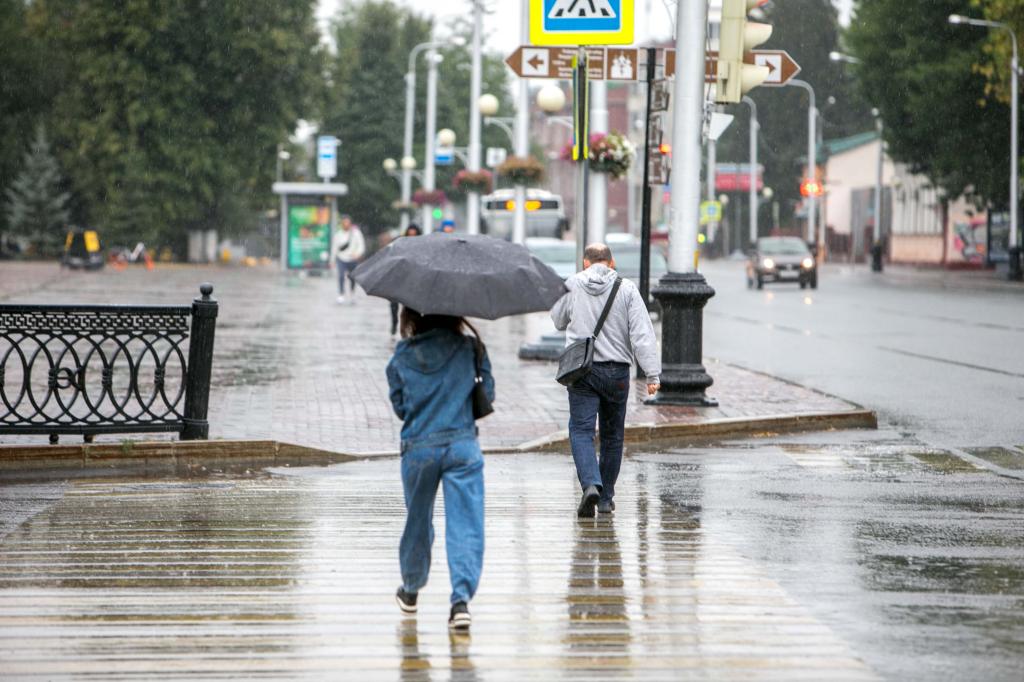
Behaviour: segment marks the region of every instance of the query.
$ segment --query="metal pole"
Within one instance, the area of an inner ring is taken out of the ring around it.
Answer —
[[[218,313],[218,302],[212,298],[213,286],[209,283],[202,283],[200,287],[201,296],[193,299],[189,340],[189,355],[186,380],[184,413],[183,420],[184,426],[180,436],[180,440],[207,440],[209,433],[209,424],[207,419],[212,370],[216,321]]]
[[[435,188],[435,153],[436,119],[437,77],[437,53],[432,46],[427,53],[428,69],[426,112],[426,124],[425,157],[423,184],[423,189],[428,192],[432,192]],[[422,213],[422,225],[424,234],[432,232],[432,206],[425,203]]]
[[[471,50],[470,118],[469,139],[467,154],[467,171],[479,173],[481,165],[481,120],[479,108],[479,99],[481,95],[482,67],[482,57],[481,38],[483,22],[483,13],[482,0],[473,0],[473,30]],[[467,195],[467,230],[469,234],[480,234],[480,198],[478,193],[470,191]]]
[[[646,90],[646,99],[642,180],[641,239],[640,284],[640,290],[644,304],[650,306],[650,248],[651,226],[651,204],[652,194],[650,186],[650,139],[651,113],[657,54],[657,48],[647,48]]]
[[[817,114],[815,93],[813,87],[807,82],[797,79],[793,79],[786,85],[800,87],[806,90],[809,95],[808,126],[807,175],[807,179],[816,180],[816,122]],[[808,217],[806,237],[808,242],[812,242],[816,234],[817,210],[817,198],[812,194],[808,199]]]
[[[749,161],[750,165],[749,174],[749,237],[751,247],[755,243],[758,237],[758,191],[757,187],[758,141],[759,125],[756,102],[748,96],[744,96],[741,100],[750,107],[749,142]]]
[[[881,244],[882,234],[882,202],[884,159],[883,123],[880,117],[876,117],[876,130],[878,134],[878,141],[879,147],[876,168],[875,188],[873,200],[873,211],[874,215],[873,228],[873,242],[871,251],[872,257],[872,271],[881,272],[883,268],[882,261],[882,248]]]
[[[1011,84],[1011,168],[1010,209],[1011,213],[1009,246],[1016,247],[1020,246],[1019,223],[1019,133],[1019,59],[1017,38],[1015,32],[1007,26],[1012,41]]]
[[[288,215],[287,217],[288,206],[287,195],[282,192],[280,195],[280,218],[279,222],[280,236],[280,253],[279,258],[282,271],[288,271]]]
[[[529,124],[529,95],[527,78],[519,78],[517,96],[517,108],[514,125],[515,141],[514,153],[517,157],[526,158],[529,154],[528,128]],[[516,184],[514,190],[514,207],[512,240],[516,243],[524,243],[526,236],[526,185]],[[521,0],[521,28],[520,32],[521,44],[529,45],[529,0]]]
[[[603,242],[607,229],[607,189],[608,183],[607,174],[603,173],[591,172],[589,181],[588,232],[587,238],[589,242]],[[590,128],[593,133],[608,133],[607,85],[604,80],[595,80],[591,87],[591,111]]]
[[[717,166],[717,141],[709,137],[707,141],[707,158],[705,174],[705,197],[707,201],[712,202],[717,201],[716,188]],[[716,240],[717,234],[720,226],[717,220],[709,223],[707,227],[708,231],[707,237],[709,246]],[[729,254],[725,253],[722,255],[726,256]]]
[[[657,395],[651,402],[658,404],[691,405],[717,405],[704,392],[714,382],[702,366],[702,330],[703,308],[715,292],[697,270],[696,255],[701,179],[705,75],[705,42],[707,26],[707,3],[703,0],[689,0],[677,3],[673,127],[672,144],[674,166],[671,187],[671,213],[669,239],[669,272],[659,282],[653,293],[663,311],[661,331],[662,366],[661,385]]]
[[[403,159],[413,156],[414,115],[416,82],[415,63],[415,48],[410,55],[411,67],[405,76],[406,88],[406,100],[403,145]],[[411,200],[412,176],[412,169],[408,169],[403,166],[401,172],[401,200],[404,206],[408,206]],[[403,235],[410,222],[410,212],[406,209],[402,209],[400,227]]]
[[[582,268],[583,255],[587,241],[588,187],[589,156],[587,140],[589,136],[588,125],[589,118],[588,101],[588,56],[585,48],[579,47],[578,52],[573,95],[576,101],[574,111],[577,118],[574,124],[575,133],[578,137],[578,142],[580,157],[577,162],[576,211],[576,266],[578,270]]]

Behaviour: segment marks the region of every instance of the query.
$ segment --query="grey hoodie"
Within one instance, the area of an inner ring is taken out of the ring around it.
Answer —
[[[624,278],[595,345],[595,362],[617,362],[632,364],[634,356],[647,377],[647,384],[657,384],[661,370],[660,354],[649,313],[635,284]],[[568,291],[555,305],[551,312],[551,317],[557,329],[566,331],[566,345],[570,344],[592,334],[617,275],[615,271],[601,263],[596,263],[566,280]]]

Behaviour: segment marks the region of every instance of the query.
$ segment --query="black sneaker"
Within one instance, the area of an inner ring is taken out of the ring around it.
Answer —
[[[592,485],[586,488],[584,492],[577,511],[578,518],[593,518],[595,515],[595,506],[597,505],[600,495],[597,487]]]
[[[450,630],[461,632],[466,632],[470,629],[471,617],[466,602],[456,602],[451,608],[448,624]]]
[[[399,587],[396,593],[396,602],[403,613],[409,614],[413,614],[417,612],[417,594],[409,593],[403,589],[405,587]]]
[[[614,501],[610,500],[600,500],[597,506],[598,513],[604,514],[608,514],[612,513],[615,509],[615,505]]]

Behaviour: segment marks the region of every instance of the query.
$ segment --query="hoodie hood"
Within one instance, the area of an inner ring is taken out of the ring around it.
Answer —
[[[589,268],[575,275],[575,276],[582,289],[592,296],[599,296],[610,289],[618,276],[616,272],[602,263],[592,264]]]
[[[396,347],[395,360],[399,363],[421,373],[428,374],[435,373],[443,369],[462,345],[459,341],[459,334],[447,329],[435,329],[401,341]]]

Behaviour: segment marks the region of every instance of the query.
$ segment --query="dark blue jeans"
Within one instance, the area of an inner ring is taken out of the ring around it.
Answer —
[[[601,500],[608,501],[614,497],[615,485],[620,470],[623,448],[624,430],[631,366],[623,363],[603,363],[594,363],[590,373],[568,389],[570,411],[569,432],[572,453],[582,490],[594,484],[601,489]],[[600,427],[600,463],[595,453],[594,438],[596,425]]]

